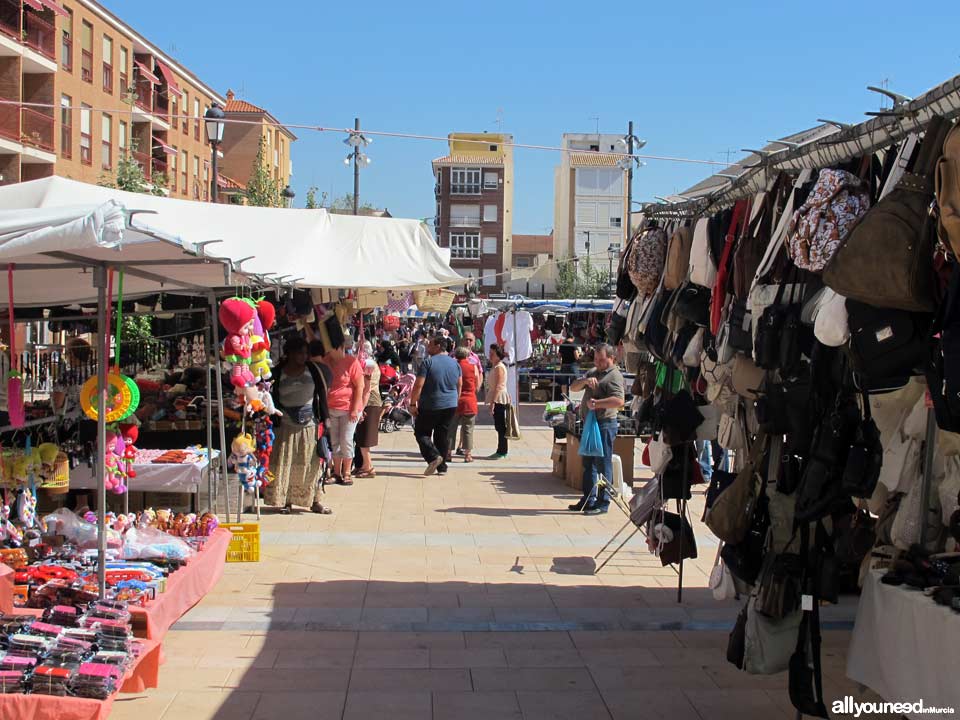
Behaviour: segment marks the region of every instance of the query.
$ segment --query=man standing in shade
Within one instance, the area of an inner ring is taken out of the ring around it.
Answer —
[[[462,383],[460,365],[446,351],[446,338],[438,334],[431,338],[427,347],[428,356],[419,366],[410,401],[410,411],[415,417],[414,431],[422,456],[428,464],[423,474],[431,475],[435,472],[442,475],[448,472],[444,457],[449,448],[449,429],[458,404]]]
[[[570,505],[568,509],[591,515],[606,513],[610,502],[607,488],[598,488],[599,473],[603,475],[608,484],[612,484],[612,461],[614,441],[618,430],[617,412],[625,403],[624,379],[616,364],[614,347],[601,343],[594,351],[594,368],[586,376],[572,383],[571,390],[575,392],[583,390],[584,394],[580,408],[581,416],[585,417],[589,410],[593,410],[598,420],[603,449],[603,457],[583,456],[583,496],[577,504]]]

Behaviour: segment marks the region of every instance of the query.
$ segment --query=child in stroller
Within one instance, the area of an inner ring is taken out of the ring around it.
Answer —
[[[412,373],[406,373],[399,376],[393,385],[383,396],[383,408],[380,427],[380,432],[392,432],[398,430],[412,420],[412,416],[409,410],[410,397],[416,378]]]

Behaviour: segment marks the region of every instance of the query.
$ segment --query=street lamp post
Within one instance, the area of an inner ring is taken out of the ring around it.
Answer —
[[[343,160],[345,165],[353,164],[354,183],[353,202],[353,215],[359,215],[359,172],[361,165],[370,165],[371,159],[361,151],[361,147],[366,147],[373,141],[360,133],[360,122],[359,118],[355,118],[354,129],[343,142],[352,148],[352,152]]]
[[[217,203],[219,194],[218,169],[218,149],[223,139],[225,123],[225,114],[222,108],[217,104],[213,104],[205,113],[204,117],[206,134],[208,141],[211,146],[212,156],[211,164],[212,168],[211,188],[210,195],[213,203]]]
[[[295,193],[289,185],[286,185],[284,189],[281,191],[281,195],[283,198],[285,207],[288,208],[292,207],[292,204],[295,197]]]
[[[615,286],[615,281],[613,277],[613,269],[614,261],[618,259],[620,251],[620,245],[617,243],[611,243],[608,247],[608,293],[613,297],[613,290]]]
[[[631,236],[631,215],[633,202],[632,197],[632,190],[633,170],[635,165],[639,167],[643,165],[633,155],[635,151],[641,149],[646,145],[646,141],[636,138],[633,132],[633,121],[628,121],[628,134],[617,142],[626,149],[627,155],[620,160],[618,164],[627,173],[626,184],[626,216],[624,225],[625,229],[625,235],[624,248],[629,241]]]

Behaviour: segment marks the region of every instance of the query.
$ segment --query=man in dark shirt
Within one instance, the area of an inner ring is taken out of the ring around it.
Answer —
[[[428,475],[435,473],[442,475],[448,471],[444,458],[449,446],[449,427],[457,408],[462,382],[460,365],[446,353],[446,338],[436,335],[431,338],[427,350],[428,356],[419,366],[410,401],[410,411],[415,417],[414,431],[422,456],[428,464],[423,474]]]
[[[609,487],[613,485],[612,468],[613,445],[618,429],[618,412],[625,402],[624,379],[616,363],[615,350],[612,346],[603,344],[597,346],[594,352],[595,368],[587,376],[572,383],[571,390],[575,392],[583,390],[584,394],[580,409],[583,418],[591,410],[595,412],[599,425],[604,457],[583,456],[583,495],[579,503],[569,506],[571,510],[593,515],[607,512],[609,504],[607,488],[598,489],[599,473],[603,475]]]

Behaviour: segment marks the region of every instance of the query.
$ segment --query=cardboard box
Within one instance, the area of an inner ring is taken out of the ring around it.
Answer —
[[[555,442],[553,448],[551,455],[552,463],[552,472],[555,478],[563,480],[566,475],[566,442]]]
[[[550,389],[546,388],[537,388],[532,390],[531,395],[533,402],[547,402],[551,400],[551,393]]]

